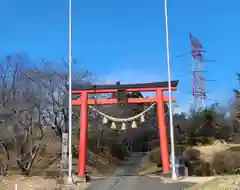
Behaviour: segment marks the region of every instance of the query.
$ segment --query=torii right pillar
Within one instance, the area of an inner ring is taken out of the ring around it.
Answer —
[[[164,105],[164,100],[163,91],[161,88],[157,88],[156,90],[157,108],[157,119],[159,131],[160,145],[161,154],[162,160],[162,164],[163,172],[166,173],[170,173],[170,164],[169,159],[168,142],[166,126],[166,123]]]

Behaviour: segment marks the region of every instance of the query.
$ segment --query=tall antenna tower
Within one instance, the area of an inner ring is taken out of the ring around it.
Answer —
[[[203,58],[204,54],[204,50],[202,45],[199,40],[190,33],[189,35],[190,39],[191,45],[192,65],[192,91],[193,99],[194,109],[197,110],[201,108],[205,108],[206,106],[206,97],[205,84],[205,80],[203,68],[203,62],[204,62]]]

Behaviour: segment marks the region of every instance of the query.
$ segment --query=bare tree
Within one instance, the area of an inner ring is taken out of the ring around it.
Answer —
[[[29,101],[31,98],[31,96],[28,96],[23,99],[23,96],[19,94],[19,92],[26,93],[26,86],[21,86],[19,82],[21,78],[21,62],[23,58],[17,54],[13,56],[7,56],[4,60],[3,64],[0,65],[0,69],[1,89],[1,97],[0,101],[1,107],[1,118],[4,125],[3,131],[4,137],[6,133],[10,133],[11,138],[14,145],[18,146],[20,151],[18,153],[19,157],[23,152],[23,147],[27,138],[27,135],[20,135],[20,133],[16,133],[16,127],[20,131],[26,131],[24,119],[29,116],[29,114],[34,106],[33,102]],[[10,140],[8,139],[3,139],[2,144],[3,149],[4,148],[6,158],[9,162],[10,155],[8,149],[8,144]],[[1,174],[5,174],[7,171],[8,162],[4,167],[2,163],[2,169]],[[16,139],[21,136],[21,141],[18,145]]]
[[[15,149],[17,156],[16,161],[18,165],[25,174],[29,173],[37,154],[43,145],[42,140],[44,136],[43,125],[53,129],[54,133],[61,137],[61,133],[68,128],[63,129],[63,126],[67,126],[68,118],[67,112],[68,88],[68,76],[67,72],[55,69],[54,70],[55,63],[50,63],[46,61],[42,61],[36,64],[29,60],[27,56],[20,54],[13,54],[5,57],[0,67],[0,124],[3,129],[1,134],[0,141],[1,154],[0,159],[1,173],[6,174],[11,155],[9,148],[11,144]],[[74,81],[80,81],[87,80],[90,73],[86,71],[81,76],[74,78]],[[31,67],[27,66],[29,62],[36,65]]]

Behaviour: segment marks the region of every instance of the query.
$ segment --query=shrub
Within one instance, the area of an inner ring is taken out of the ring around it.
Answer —
[[[154,150],[150,152],[149,156],[149,160],[153,163],[157,164],[159,168],[160,167],[162,166],[162,161],[161,157],[160,150],[159,148],[155,149]]]
[[[237,174],[240,168],[240,151],[237,149],[240,149],[239,147],[233,147],[231,148],[220,152],[215,154],[212,161],[212,165],[213,169],[216,174]]]
[[[214,137],[202,137],[199,142],[200,144],[205,145],[212,145],[214,143],[215,139]]]
[[[98,138],[99,137],[93,136],[92,137],[88,137],[87,141],[87,145],[90,150],[95,151],[97,150]]]
[[[188,163],[187,162],[188,174],[190,176],[211,176],[213,172],[212,173],[212,168],[210,163],[205,161],[206,160],[200,159],[199,160],[195,160]]]
[[[111,150],[110,149],[111,153],[112,156],[120,159],[123,160],[126,158],[124,157],[128,155],[127,154],[124,146],[120,144],[114,143],[113,145],[112,143]]]
[[[186,162],[194,161],[199,160],[201,154],[199,150],[192,148],[187,148],[183,153],[183,157]]]
[[[78,152],[77,148],[73,145],[72,146],[72,157],[76,159],[78,159]]]
[[[234,146],[236,147],[232,147],[228,149],[228,151],[239,152],[240,154],[240,146]]]
[[[192,148],[187,148],[183,153],[183,157],[184,163],[188,168],[188,172],[190,176],[194,175],[199,176],[209,176],[212,174],[211,165],[211,164],[207,162],[200,158],[201,153],[199,150]]]
[[[202,159],[198,159],[200,160],[195,160],[191,162],[190,163],[188,166],[188,172],[190,176],[194,176],[192,175],[199,176],[208,176],[212,175],[212,173],[211,164],[207,162]]]

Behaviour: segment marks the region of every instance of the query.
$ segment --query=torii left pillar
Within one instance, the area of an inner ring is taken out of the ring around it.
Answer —
[[[88,93],[86,92],[82,92],[81,95],[81,101],[80,118],[80,132],[79,149],[79,158],[80,164],[78,164],[78,175],[82,177],[84,177],[86,173],[86,163],[87,155],[87,137],[88,119]]]

